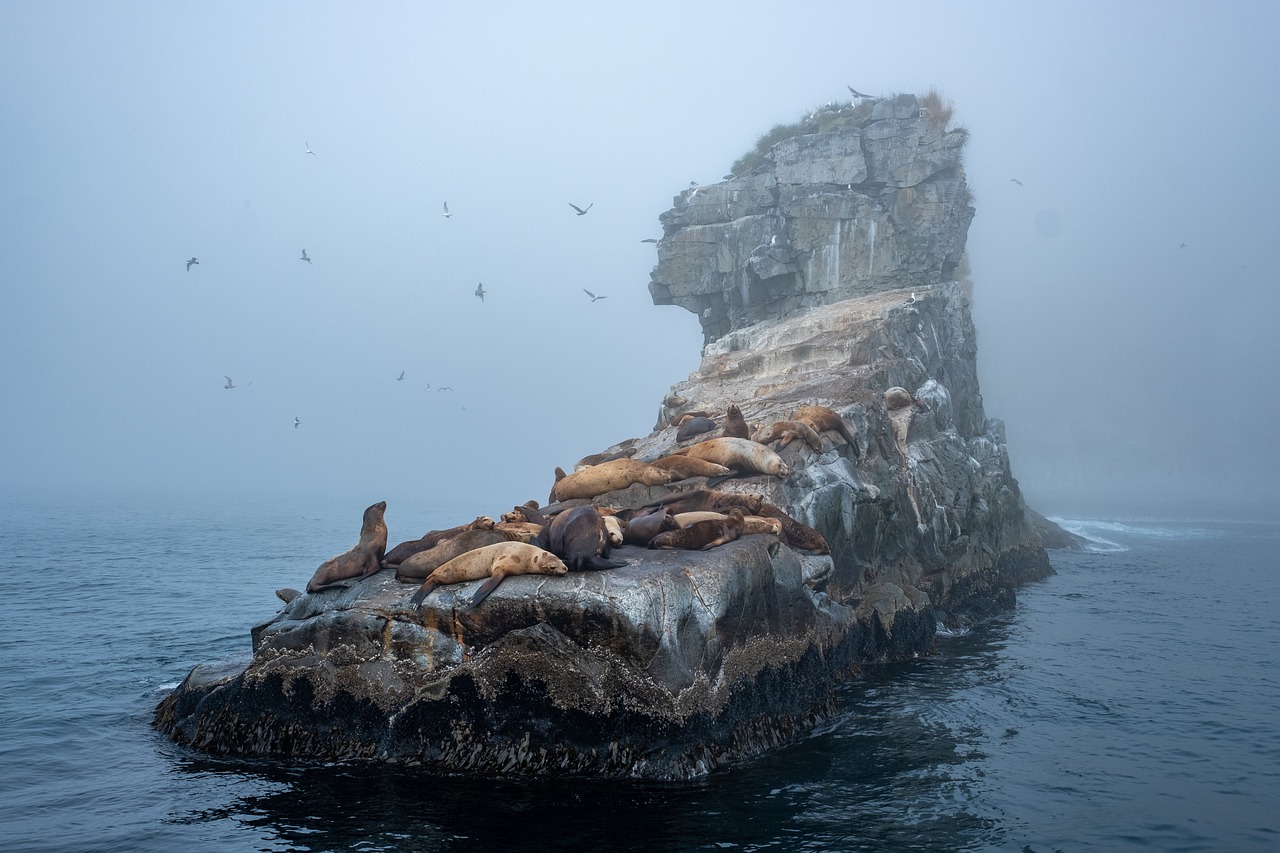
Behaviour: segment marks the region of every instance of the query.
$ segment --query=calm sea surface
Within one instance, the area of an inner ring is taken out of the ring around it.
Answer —
[[[1010,850],[1277,850],[1280,839],[1280,525],[1062,521],[1097,542],[1093,551],[1051,553],[1058,576],[1020,590],[1017,611],[958,636],[939,636],[936,657],[872,669],[841,689],[842,715],[832,725],[784,749],[695,783],[476,780],[391,768],[210,759],[158,737],[148,725],[155,705],[196,663],[248,658],[250,626],[277,611],[276,587],[302,587],[319,561],[354,545],[364,504],[318,500],[291,505],[78,500],[0,503],[0,559],[5,581],[0,653],[0,845],[2,851],[441,850]],[[424,507],[389,510],[393,543],[494,508],[437,511]]]

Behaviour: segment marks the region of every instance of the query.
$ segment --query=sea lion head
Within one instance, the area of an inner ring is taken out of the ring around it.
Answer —
[[[545,574],[554,575],[563,575],[567,573],[568,569],[567,565],[558,557],[550,552],[545,550],[534,556],[532,561],[534,565]]]

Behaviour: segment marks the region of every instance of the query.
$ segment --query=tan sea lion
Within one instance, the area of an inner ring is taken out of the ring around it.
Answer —
[[[856,434],[839,413],[826,406],[811,405],[799,408],[793,416],[793,421],[806,424],[819,434],[825,431],[833,431],[839,433],[853,449],[855,460],[861,456],[861,450],[857,441]]]
[[[768,474],[786,478],[790,473],[790,468],[770,447],[748,439],[729,437],[720,437],[706,440],[676,451],[670,455],[682,454],[723,465],[740,474],[749,475],[757,473]]]
[[[528,522],[506,521],[502,521],[497,524],[494,529],[498,531],[503,531],[516,534],[520,542],[521,541],[529,542],[536,538],[541,531],[543,525]]]
[[[671,471],[673,475],[673,482],[697,476],[713,477],[718,476],[726,476],[732,472],[726,466],[682,454],[665,456],[659,458],[650,463],[654,466]]]
[[[624,540],[625,522],[615,514],[608,514],[600,513],[604,522],[611,548],[622,547]]]
[[[627,447],[617,451],[611,452],[603,452],[589,455],[579,460],[574,467],[576,471],[605,462],[623,458],[629,458],[634,456],[637,451],[636,447]]]
[[[625,561],[607,559],[611,546],[604,519],[596,508],[588,504],[559,512],[543,530],[535,543],[560,557],[573,571],[588,570],[600,570],[625,566]]]
[[[886,390],[883,395],[886,406],[891,411],[913,405],[919,405],[919,401],[907,390],[899,386],[895,386]]]
[[[451,528],[429,532],[419,539],[400,543],[383,557],[382,564],[385,569],[399,564],[413,554],[432,548],[438,543],[468,530],[477,529],[492,529],[495,523],[491,517],[485,516],[480,516],[468,524],[456,526]]]
[[[403,583],[416,583],[427,577],[437,568],[460,554],[493,544],[512,541],[524,541],[520,533],[508,530],[474,528],[441,541],[431,548],[411,555],[396,567],[396,579]]]
[[[752,440],[765,444],[780,442],[776,448],[780,451],[797,438],[803,440],[816,453],[822,453],[822,439],[814,429],[805,423],[793,421],[778,421],[769,426],[756,431],[752,436]]]
[[[763,503],[759,514],[763,516],[778,519],[782,524],[782,541],[791,547],[823,554],[830,553],[829,545],[823,536],[815,529],[797,521],[773,504]]]
[[[781,537],[782,532],[782,523],[780,519],[753,515],[744,515],[742,535],[757,534],[768,534]],[[697,522],[707,520],[723,520],[727,518],[727,513],[712,511],[699,511],[675,514],[674,518],[683,529]]]
[[[722,430],[722,436],[749,439],[751,430],[737,404],[729,404]]]
[[[683,441],[698,435],[714,430],[716,426],[714,421],[707,417],[687,417],[681,422],[678,428],[676,437],[678,441]]]
[[[659,534],[650,541],[648,547],[654,549],[706,550],[736,540],[742,533],[744,522],[744,516],[741,509],[735,507],[730,510],[725,519],[699,521],[678,530],[668,531]]]
[[[372,575],[381,568],[381,562],[386,551],[387,529],[384,518],[386,502],[382,501],[368,507],[364,512],[358,544],[348,551],[325,561],[317,569],[307,585],[306,592],[313,593],[338,581]]]
[[[641,483],[649,486],[666,484],[673,478],[670,472],[638,461],[624,458],[596,465],[568,475],[558,476],[564,472],[557,468],[557,479],[551,491],[550,500],[554,502],[575,498],[592,498],[611,491],[626,488],[635,483]]]
[[[669,509],[664,508],[640,515],[631,517],[624,530],[624,544],[647,546],[652,538],[663,531],[679,529],[679,524]]]
[[[564,575],[567,571],[567,565],[553,554],[533,545],[521,542],[503,542],[489,545],[460,554],[435,569],[411,598],[410,603],[419,608],[429,593],[439,586],[484,578],[489,578],[474,594],[466,609],[471,609],[480,604],[506,577],[522,574]]]
[[[651,506],[667,507],[674,513],[697,511],[726,511],[735,506],[743,509],[744,514],[759,514],[764,502],[758,495],[726,492],[703,488],[669,494]]]

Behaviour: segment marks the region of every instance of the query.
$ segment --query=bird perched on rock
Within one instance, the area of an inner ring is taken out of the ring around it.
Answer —
[[[585,215],[591,208],[593,205],[592,201],[585,209],[579,207],[573,203],[569,203],[572,208],[576,211],[579,216]]]
[[[198,259],[193,255],[186,263],[186,270],[189,271],[192,265],[198,265],[199,263]]]

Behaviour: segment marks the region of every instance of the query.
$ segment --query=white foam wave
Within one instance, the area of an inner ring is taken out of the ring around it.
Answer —
[[[1053,522],[1069,532],[1082,537],[1090,543],[1086,550],[1098,553],[1110,553],[1127,551],[1130,547],[1115,540],[1126,538],[1169,541],[1181,541],[1210,538],[1221,535],[1214,531],[1201,527],[1165,522],[1123,522],[1098,519],[1081,519],[1051,518]]]
[[[966,627],[951,628],[940,622],[936,622],[936,635],[940,637],[962,637],[970,634],[970,629]]]

